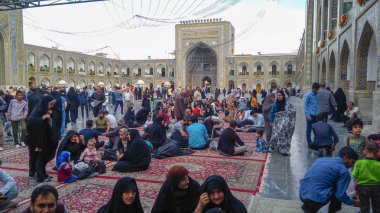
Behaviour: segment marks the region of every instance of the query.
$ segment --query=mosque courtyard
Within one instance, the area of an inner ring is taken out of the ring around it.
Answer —
[[[269,154],[257,153],[253,150],[255,139],[252,133],[239,133],[240,138],[249,146],[249,152],[243,156],[227,157],[221,156],[215,151],[208,150],[198,151],[191,155],[162,159],[153,159],[148,170],[142,172],[122,173],[111,171],[114,162],[107,162],[107,172],[95,178],[86,179],[70,184],[62,184],[57,181],[56,172],[52,170],[55,162],[50,162],[47,167],[49,172],[55,179],[49,183],[57,188],[61,199],[71,212],[96,212],[98,208],[106,203],[110,197],[115,183],[120,177],[127,176],[134,177],[138,185],[141,199],[145,212],[149,212],[164,180],[168,169],[173,165],[184,165],[190,172],[190,176],[201,183],[209,176],[215,174],[222,175],[226,180],[234,195],[242,201],[250,212],[302,212],[298,195],[299,181],[316,158],[308,152],[305,140],[305,130],[306,126],[303,111],[303,102],[301,98],[291,97],[297,108],[297,117],[296,128],[292,140],[291,157],[285,157],[276,153]],[[15,178],[20,192],[17,199],[19,206],[7,212],[21,212],[29,206],[31,192],[38,184],[35,179],[28,178],[28,152],[26,147],[21,149],[8,149],[0,154],[3,164],[2,168]],[[348,133],[340,123],[331,123],[338,133],[340,142],[337,146],[337,150],[343,146]],[[79,130],[85,127],[83,121],[79,121],[76,126],[67,125],[70,128]],[[341,212],[356,212],[353,208],[345,206]],[[137,111],[139,107],[137,103],[135,107]]]

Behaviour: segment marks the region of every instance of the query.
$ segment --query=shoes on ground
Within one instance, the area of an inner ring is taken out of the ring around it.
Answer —
[[[16,146],[17,149],[21,147],[18,143]]]
[[[21,146],[24,147],[26,147],[26,144],[23,142],[21,142]]]

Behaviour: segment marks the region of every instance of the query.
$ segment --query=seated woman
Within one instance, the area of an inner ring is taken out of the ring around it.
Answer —
[[[124,153],[117,155],[118,161],[115,165],[112,170],[122,172],[128,172],[143,171],[149,168],[151,160],[151,155],[150,150],[147,144],[141,137],[138,130],[130,129],[129,131],[127,144],[121,140],[123,144],[124,148]],[[121,134],[119,132],[120,136],[121,138]]]
[[[140,126],[144,125],[147,120],[148,114],[149,116],[149,111],[147,109],[143,107],[143,108],[139,110],[136,114],[135,119],[136,117],[136,121]]]
[[[164,125],[164,118],[161,116],[157,116],[154,121],[149,127],[148,125],[147,131],[148,141],[151,142],[155,149],[161,146],[165,141],[167,137],[166,135],[166,131]]]
[[[140,200],[139,193],[137,185],[135,179],[130,177],[121,177],[117,182],[114,188],[111,198],[106,205],[102,206],[98,211],[98,213],[114,213],[118,212],[133,213],[144,213]]]
[[[70,152],[71,158],[71,160],[75,162],[79,160],[82,152],[83,152],[86,147],[84,138],[83,136],[78,134],[75,130],[69,130],[63,140],[61,142],[58,148],[57,155],[58,156],[62,151],[66,151]]]
[[[127,110],[127,111],[124,116],[124,120],[126,125],[131,128],[131,127],[135,127],[135,114],[134,110],[132,106],[129,106]]]
[[[211,175],[213,176],[208,177],[201,187],[201,195],[195,213],[203,213],[215,208],[218,208],[222,210],[227,213],[248,213],[243,203],[234,196],[232,194],[225,180],[221,176],[215,175]]]
[[[163,184],[157,197],[152,209],[151,213],[168,213],[166,212],[175,213],[193,213],[198,203],[200,190],[200,186],[198,182],[189,177],[189,171],[182,166],[175,165],[169,169],[166,180]]]

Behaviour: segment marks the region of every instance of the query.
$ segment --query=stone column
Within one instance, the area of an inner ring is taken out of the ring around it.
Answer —
[[[306,17],[306,21],[305,42],[304,50],[305,58],[305,66],[303,78],[303,82],[304,82],[302,90],[305,91],[309,90],[310,86],[312,82],[313,62],[314,54],[314,50],[313,46],[314,46],[313,40],[314,30],[314,0],[310,0],[307,2]]]

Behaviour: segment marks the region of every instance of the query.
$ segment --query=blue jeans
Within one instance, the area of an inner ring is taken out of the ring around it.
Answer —
[[[309,146],[312,142],[311,138],[312,124],[314,124],[316,121],[316,117],[315,115],[311,115],[309,116],[313,119],[311,121],[307,120],[305,121],[307,121],[306,136],[307,142]]]
[[[0,211],[3,210],[3,206],[4,207],[10,203],[11,201],[17,197],[19,192],[17,188],[17,186],[13,186],[8,193],[7,193],[3,196],[7,197],[7,198],[5,202],[0,203]]]
[[[121,109],[121,114],[125,114],[123,112],[123,101],[121,100],[116,100],[114,111],[114,114],[116,114],[118,106],[120,105]]]
[[[78,180],[77,176],[73,175],[72,176],[72,177],[68,179],[64,180],[64,183],[72,183],[77,181]]]

